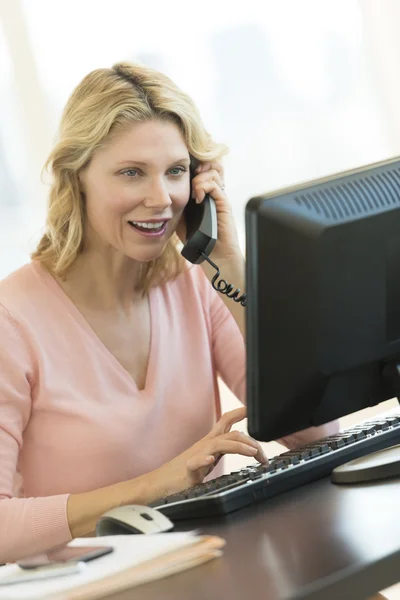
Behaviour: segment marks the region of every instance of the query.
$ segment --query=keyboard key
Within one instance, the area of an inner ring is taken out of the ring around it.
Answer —
[[[374,423],[375,426],[377,431],[381,431],[389,429],[389,424],[385,421],[378,421]]]
[[[264,465],[260,468],[260,472],[261,470],[262,474],[264,474],[273,472],[275,470],[273,466],[274,465],[268,464],[268,465]]]
[[[297,454],[301,460],[308,460],[313,457],[313,454],[308,450],[302,450],[298,452],[297,453]],[[317,451],[315,455],[317,455],[320,453],[318,452]]]
[[[326,453],[331,451],[331,450],[328,443],[320,443],[316,445],[316,446],[320,454],[326,454]]]
[[[350,433],[345,434],[347,435],[342,435],[341,438],[344,442],[346,445],[352,443],[354,443],[355,439],[355,437]]]
[[[366,436],[365,432],[361,430],[360,431],[354,430],[352,430],[352,435],[356,441],[360,440],[365,438]]]
[[[248,478],[248,474],[241,471],[236,471],[231,473],[232,477],[234,478],[236,482],[239,481],[245,480]]]
[[[261,478],[263,475],[263,473],[259,472],[255,472],[249,475],[249,480],[253,481],[254,480]]]
[[[333,449],[338,449],[345,446],[345,443],[343,439],[341,438],[337,438],[339,439],[330,440],[329,442],[329,446]]]
[[[313,446],[311,447],[306,447],[305,449],[308,453],[309,458],[312,458],[320,455],[321,453],[321,451],[319,447],[317,446]]]
[[[367,435],[376,433],[376,426],[374,425],[364,424],[355,427],[356,430],[362,431]]]
[[[275,459],[273,459],[272,458],[271,463],[275,469],[287,468],[288,465],[287,464],[285,461],[285,460],[280,459],[279,456]]]

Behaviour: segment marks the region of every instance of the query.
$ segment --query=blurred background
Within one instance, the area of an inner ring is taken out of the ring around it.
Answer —
[[[26,261],[43,229],[48,187],[40,181],[41,169],[52,145],[63,106],[75,86],[92,69],[108,66],[119,60],[136,60],[163,71],[192,96],[199,108],[208,129],[216,140],[225,142],[231,149],[225,162],[227,187],[244,245],[244,206],[252,195],[400,154],[400,74],[400,42],[397,35],[400,22],[400,2],[393,0],[248,0],[205,0],[195,5],[183,0],[149,0],[145,3],[132,0],[67,0],[0,0],[0,278]]]
[[[144,3],[136,0],[0,0],[0,279],[26,262],[43,230],[48,190],[47,184],[41,182],[41,170],[52,145],[63,106],[75,86],[92,69],[109,66],[120,60],[139,61],[164,72],[193,97],[200,110],[207,128],[216,140],[228,144],[230,152],[225,161],[227,191],[231,200],[244,248],[244,207],[249,198],[259,193],[381,160],[400,154],[400,0],[209,0],[193,3],[186,0],[148,0]],[[233,407],[236,401],[222,385],[224,409]],[[227,470],[241,465],[239,457],[228,457]],[[267,444],[269,455],[277,453],[277,444]],[[395,406],[391,400],[370,412]],[[344,425],[359,419],[358,415],[343,419]],[[400,597],[400,592],[392,590],[388,597]]]

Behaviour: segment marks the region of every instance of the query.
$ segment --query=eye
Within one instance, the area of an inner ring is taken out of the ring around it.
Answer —
[[[174,167],[169,170],[169,173],[174,176],[178,176],[187,171],[188,170],[184,167],[178,166],[180,167]]]
[[[135,177],[138,173],[139,172],[135,169],[127,169],[121,172],[122,175],[127,175],[129,177]]]

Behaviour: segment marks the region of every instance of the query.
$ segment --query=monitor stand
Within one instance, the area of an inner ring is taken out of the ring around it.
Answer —
[[[331,478],[332,482],[341,484],[362,483],[392,478],[400,477],[400,444],[373,453],[349,462],[337,467],[332,471]]]
[[[372,453],[339,466],[332,471],[331,478],[332,482],[340,484],[346,484],[363,483],[400,477],[400,443],[388,448]],[[382,374],[383,378],[389,389],[389,395],[392,393],[400,401],[400,363],[388,363],[384,368]]]

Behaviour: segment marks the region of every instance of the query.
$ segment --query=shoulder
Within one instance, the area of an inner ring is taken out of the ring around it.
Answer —
[[[170,293],[178,297],[195,297],[203,304],[209,304],[210,300],[210,294],[212,288],[201,266],[189,264],[180,275],[173,280],[165,284]]]
[[[214,292],[201,266],[197,265],[188,265],[176,278],[169,281],[158,288],[157,294],[159,310],[162,310],[169,320],[173,319],[176,322],[185,323],[186,328],[189,322],[191,327],[199,327],[205,322],[211,324],[211,319],[212,305],[210,292]]]
[[[41,267],[33,261],[24,265],[4,278],[0,282],[0,304],[11,314],[15,315],[29,311],[32,306],[39,303],[43,304],[43,301],[46,297],[45,287],[41,279],[39,270]]]

